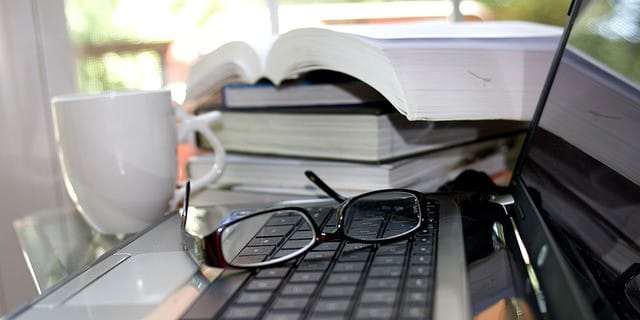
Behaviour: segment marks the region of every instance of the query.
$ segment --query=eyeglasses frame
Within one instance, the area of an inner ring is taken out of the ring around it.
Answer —
[[[360,194],[350,198],[343,197],[329,187],[312,172],[308,171],[304,173],[314,177],[309,179],[317,184],[321,182],[318,186],[326,192],[325,187],[331,191],[326,193],[340,203],[336,211],[336,230],[329,233],[322,231],[312,218],[310,213],[305,208],[293,206],[272,208],[236,217],[220,225],[212,232],[203,237],[191,234],[186,229],[186,224],[188,213],[188,200],[190,192],[190,182],[186,182],[186,193],[181,214],[181,229],[183,248],[198,264],[204,264],[210,267],[244,269],[250,269],[275,266],[295,259],[321,244],[337,239],[366,244],[383,244],[400,241],[408,238],[426,225],[427,217],[422,213],[427,212],[425,207],[424,193],[415,190],[399,188],[376,190]],[[294,253],[289,255],[271,260],[241,266],[230,263],[223,257],[222,242],[222,237],[224,230],[247,219],[262,215],[286,211],[298,211],[310,226],[313,232],[312,238],[308,244]],[[412,194],[418,201],[418,223],[411,229],[400,234],[385,238],[367,239],[361,239],[350,236],[344,232],[345,214],[347,208],[356,200],[376,194],[389,192],[402,192]]]

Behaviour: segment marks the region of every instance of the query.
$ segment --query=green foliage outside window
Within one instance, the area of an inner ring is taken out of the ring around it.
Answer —
[[[168,44],[182,30],[203,24],[225,4],[230,1],[188,0],[65,0],[65,8],[69,33],[77,55],[76,66],[76,75],[79,91],[91,92],[129,88],[153,89],[163,86],[163,52],[155,49],[158,43]],[[104,51],[105,46],[110,49]]]
[[[138,88],[151,89],[163,87],[162,78],[162,61],[157,52],[149,51],[143,51],[134,53],[121,53],[109,52],[100,56],[83,58],[76,61],[76,68],[79,90],[83,92],[96,92],[129,88]]]
[[[547,24],[562,26],[565,24],[567,17],[567,8],[572,0],[477,0],[490,8],[495,18],[499,20],[520,20],[537,22]]]

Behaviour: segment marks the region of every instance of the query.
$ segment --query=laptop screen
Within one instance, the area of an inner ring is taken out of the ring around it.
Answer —
[[[583,289],[597,292],[620,314],[635,314],[638,310],[638,274],[640,259],[640,61],[640,27],[637,1],[584,1],[562,56],[537,126],[529,138],[526,154],[519,167],[519,176],[562,251]]]

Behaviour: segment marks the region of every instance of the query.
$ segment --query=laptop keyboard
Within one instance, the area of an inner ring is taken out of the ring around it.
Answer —
[[[182,318],[187,319],[398,319],[431,319],[434,284],[435,249],[438,205],[435,201],[427,201],[428,228],[421,230],[409,239],[387,244],[366,244],[343,241],[323,243],[296,260],[278,267],[266,268],[252,272],[229,272],[211,284]],[[248,262],[262,261],[267,255],[280,256],[296,250],[308,242],[312,234],[308,228],[284,215],[279,215],[267,222],[261,232],[249,242],[236,259]],[[309,207],[308,210],[317,224],[327,233],[335,230],[335,207]]]

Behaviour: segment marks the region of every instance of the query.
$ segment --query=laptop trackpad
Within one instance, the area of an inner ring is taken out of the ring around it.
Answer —
[[[66,302],[66,306],[109,305],[154,304],[159,303],[191,278],[198,268],[185,252],[181,251],[137,254],[127,259],[92,283]]]

